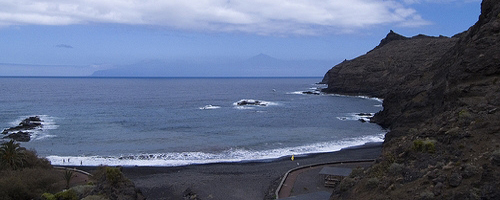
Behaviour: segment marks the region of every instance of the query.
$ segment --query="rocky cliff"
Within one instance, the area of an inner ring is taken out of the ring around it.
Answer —
[[[446,37],[433,37],[422,35],[418,35],[410,38],[397,34],[391,30],[375,49],[362,56],[352,60],[346,60],[329,70],[324,77],[322,82],[328,84],[328,88],[324,92],[354,95],[360,94],[385,98],[389,92],[394,90],[403,83],[421,76],[427,71],[431,64],[443,56],[457,41],[457,37],[450,38]]]
[[[384,98],[384,110],[376,114],[372,121],[390,129],[386,136],[382,154],[375,165],[368,169],[359,171],[344,179],[331,195],[333,199],[500,199],[500,90],[500,2],[496,0],[484,0],[481,5],[481,14],[477,23],[465,32],[452,38],[441,38],[417,37],[411,38],[395,37],[393,32],[375,49],[363,56],[340,64],[329,71],[325,76],[328,86],[327,92],[370,95]]]

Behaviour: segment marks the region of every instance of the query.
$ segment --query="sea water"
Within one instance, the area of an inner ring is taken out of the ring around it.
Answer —
[[[361,122],[359,113],[375,113],[382,109],[381,100],[362,97],[351,97],[319,93],[318,89],[325,86],[317,84],[322,78],[89,78],[67,78],[2,77],[0,81],[0,126],[2,130],[16,125],[23,119],[30,116],[40,116],[44,122],[42,128],[31,131],[32,141],[20,143],[23,147],[36,150],[39,156],[45,157],[56,165],[73,165],[172,166],[224,162],[238,162],[271,160],[293,155],[297,156],[323,152],[336,151],[346,147],[382,141],[385,131],[375,124]],[[244,105],[240,102],[257,103]]]

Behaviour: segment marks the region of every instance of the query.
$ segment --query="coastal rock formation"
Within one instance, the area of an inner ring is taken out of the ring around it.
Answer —
[[[440,38],[417,37],[404,39],[391,32],[387,38],[397,38],[385,42],[364,56],[339,64],[324,75],[329,87],[324,91],[349,94],[365,94],[384,98],[384,110],[373,116],[372,121],[390,129],[385,138],[382,154],[375,165],[348,180],[356,182],[352,188],[337,188],[332,195],[332,199],[494,199],[500,199],[500,145],[500,110],[500,2],[496,0],[484,0],[481,5],[481,14],[477,23],[465,32],[452,38]],[[411,54],[396,55],[406,46]],[[372,77],[364,82],[360,81],[364,77]]]
[[[8,138],[13,139],[13,140],[21,142],[29,142],[31,139],[31,137],[29,133],[28,132],[18,131],[20,132],[13,133],[8,135],[2,138],[5,138],[3,139]]]
[[[266,106],[268,105],[264,102],[257,100],[241,100],[235,103],[237,104],[235,105],[240,106]]]
[[[450,38],[446,37],[433,37],[420,35],[409,38],[399,35],[391,30],[376,48],[364,55],[352,60],[347,60],[337,65],[328,71],[321,82],[329,85],[323,92],[340,94],[355,95],[364,95],[375,96],[385,98],[389,92],[393,90],[401,84],[410,80],[417,79],[423,75],[433,63],[440,58],[457,42],[458,38],[454,37]]]
[[[42,127],[43,126],[42,124],[43,120],[38,116],[33,116],[25,119],[20,122],[18,126],[13,127],[3,130],[2,134],[6,135],[8,135],[2,138],[8,138],[21,142],[26,142],[30,141],[30,133],[27,131]]]

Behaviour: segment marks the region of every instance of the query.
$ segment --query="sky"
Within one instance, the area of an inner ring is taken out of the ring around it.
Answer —
[[[259,54],[264,54],[280,60],[327,60],[336,63],[362,55],[375,47],[390,30],[405,36],[413,36],[418,34],[451,36],[466,30],[476,22],[480,13],[480,0],[237,0],[49,0],[0,0],[0,76],[89,76],[95,71],[128,66],[150,60],[195,60],[200,62],[218,60],[248,59]],[[317,72],[317,76],[323,76],[331,66]],[[176,74],[174,69],[171,76],[189,76],[190,73]],[[296,74],[287,74],[287,76],[301,76],[301,71],[297,70]],[[229,73],[222,76],[237,76]]]

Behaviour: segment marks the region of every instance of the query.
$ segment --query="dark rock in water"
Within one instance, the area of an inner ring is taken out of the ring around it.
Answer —
[[[30,141],[30,133],[28,132],[27,131],[44,126],[42,124],[43,120],[38,116],[33,116],[25,119],[20,122],[18,126],[13,127],[6,129],[2,131],[2,134],[9,134],[10,132],[10,135],[3,137],[5,138],[9,138],[22,142],[26,142]]]
[[[29,117],[21,121],[18,126],[13,127],[6,129],[1,133],[3,134],[7,134],[10,132],[18,131],[22,131],[31,130],[42,126],[42,121],[39,116],[35,116],[33,117]]]
[[[318,95],[320,95],[320,93],[318,92],[308,91],[302,92],[304,94]]]
[[[28,132],[24,132],[20,131],[16,133],[13,133],[4,137],[3,138],[3,139],[8,138],[12,139],[16,141],[23,142],[29,142],[30,140],[30,134]]]
[[[369,117],[373,116],[369,113],[360,113],[356,115],[359,115],[357,116],[365,117]]]
[[[238,104],[236,105],[241,106],[252,105],[261,106],[265,106],[267,105],[261,102],[262,101],[254,100],[243,100],[236,103]]]

